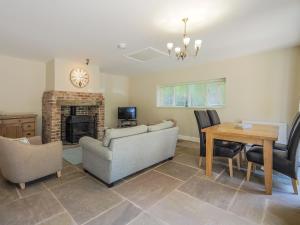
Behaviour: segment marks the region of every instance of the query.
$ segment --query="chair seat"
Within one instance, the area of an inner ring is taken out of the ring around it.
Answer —
[[[215,140],[214,151],[214,155],[217,156],[232,158],[239,153],[241,149],[241,145],[240,143],[232,142],[228,142],[224,143],[216,141]]]
[[[283,151],[287,151],[287,145],[278,143],[276,143],[273,145],[273,149],[282,150]],[[256,145],[252,145],[252,147],[263,147],[260,145],[254,144]]]
[[[292,168],[292,163],[288,158],[288,151],[279,150],[277,149],[273,149],[273,169],[288,176],[296,179],[293,167]],[[246,152],[246,156],[248,161],[261,165],[264,165],[263,154],[263,147],[259,146],[255,146],[250,149],[250,150]]]

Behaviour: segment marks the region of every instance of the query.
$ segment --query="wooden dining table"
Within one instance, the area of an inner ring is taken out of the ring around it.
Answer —
[[[206,133],[206,176],[211,176],[212,172],[214,139],[218,139],[223,140],[239,142],[250,144],[257,144],[263,146],[264,170],[264,176],[265,188],[266,194],[272,195],[272,181],[273,159],[273,142],[278,139],[278,127],[276,126],[269,125],[253,124],[251,128],[244,128],[236,123],[225,123],[202,129],[202,132]]]

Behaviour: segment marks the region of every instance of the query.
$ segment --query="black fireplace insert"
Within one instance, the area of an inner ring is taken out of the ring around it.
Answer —
[[[67,142],[74,144],[78,143],[80,138],[84,136],[89,136],[95,138],[97,137],[97,135],[96,116],[86,115],[77,115],[76,112],[76,106],[71,106],[70,109],[70,114],[71,115],[66,118],[66,128],[65,133]]]

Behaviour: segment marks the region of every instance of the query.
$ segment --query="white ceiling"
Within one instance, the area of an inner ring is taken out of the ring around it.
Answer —
[[[300,44],[300,0],[144,0],[6,0],[0,0],[0,54],[43,61],[56,57],[82,61],[86,58],[91,58],[92,63],[99,64],[102,72],[127,75],[142,75],[215,60],[223,59],[275,48],[294,46]],[[179,62],[175,58],[163,57],[146,62],[132,61],[122,55],[151,46],[160,50],[166,51],[166,43],[170,40],[180,45],[183,26],[181,21],[182,17],[189,17],[188,30],[192,39],[203,39],[203,46],[198,57]],[[119,42],[127,42],[127,50],[120,50],[116,47]]]

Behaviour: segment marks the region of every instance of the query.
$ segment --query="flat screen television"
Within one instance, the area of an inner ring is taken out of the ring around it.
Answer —
[[[118,119],[121,120],[136,120],[137,115],[137,111],[136,107],[118,107]]]

